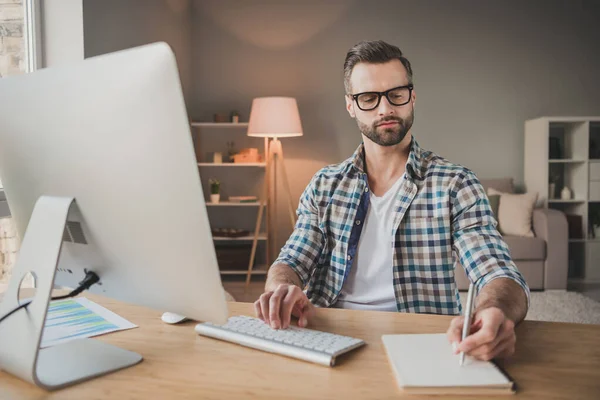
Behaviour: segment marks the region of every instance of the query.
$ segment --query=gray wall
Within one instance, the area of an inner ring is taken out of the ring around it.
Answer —
[[[360,142],[360,134],[344,108],[341,68],[346,51],[359,40],[382,39],[400,46],[413,64],[417,97],[414,133],[421,145],[472,169],[482,178],[512,176],[518,185],[523,183],[523,124],[526,119],[547,115],[600,115],[600,28],[600,2],[569,0],[505,0],[501,1],[453,0],[404,1],[400,0],[305,0],[301,2],[282,0],[193,0],[118,0],[84,0],[85,57],[161,40],[167,41],[174,49],[177,57],[190,117],[196,120],[210,120],[213,113],[238,109],[242,120],[247,120],[252,97],[287,94],[298,99],[305,135],[300,138],[284,139],[287,169],[290,176],[294,203],[312,175],[323,165],[340,161],[349,156]],[[280,243],[291,230],[286,224],[284,202],[279,201]],[[225,151],[222,138],[212,141],[208,132],[203,143],[205,149]],[[229,194],[245,194],[234,191],[230,184]],[[256,146],[262,148],[262,141],[256,141]]]
[[[85,52],[85,58],[142,45],[158,41],[165,41],[172,47],[177,59],[183,89],[187,104],[190,105],[191,73],[191,60],[192,48],[191,19],[190,14],[191,4],[190,0],[83,0],[83,17]]]
[[[480,178],[513,177],[518,185],[523,182],[523,132],[525,119],[548,115],[600,115],[600,3],[596,1],[554,0],[523,0],[483,1],[478,0],[376,1],[308,1],[298,2],[230,0],[198,0],[193,3],[193,105],[191,113],[195,119],[209,119],[213,112],[234,109],[241,110],[241,120],[247,120],[252,97],[269,95],[286,95],[298,98],[305,137],[283,139],[295,202],[314,172],[323,165],[341,161],[352,153],[361,140],[356,126],[346,113],[343,99],[342,66],[346,51],[356,42],[367,39],[382,39],[399,46],[413,64],[417,97],[413,133],[422,146],[474,170]],[[280,221],[286,222],[284,203],[280,202]],[[280,238],[291,231],[282,223]]]

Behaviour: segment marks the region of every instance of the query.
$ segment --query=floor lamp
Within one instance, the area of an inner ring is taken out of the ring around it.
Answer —
[[[281,175],[287,196],[287,202],[290,221],[293,229],[296,222],[296,218],[287,174],[285,169],[282,145],[279,138],[286,137],[302,136],[303,133],[296,100],[290,97],[262,97],[253,99],[247,135],[253,137],[259,137],[270,138],[265,156],[266,166],[266,177],[259,212],[257,219],[250,263],[246,283],[250,282],[257,242],[265,200],[269,206],[273,204],[272,213],[274,224],[272,243],[277,243],[277,168],[281,166]],[[272,202],[269,202],[270,196],[270,181],[273,185],[273,193]],[[270,248],[268,252],[270,257]],[[270,178],[272,173],[273,179]]]

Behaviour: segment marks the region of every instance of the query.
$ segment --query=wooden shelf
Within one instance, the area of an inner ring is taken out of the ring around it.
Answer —
[[[246,270],[220,270],[221,275],[247,275],[248,271]],[[256,267],[252,270],[251,275],[266,275],[268,271],[267,271],[265,266],[260,266],[262,267]],[[260,269],[255,269],[258,268]]]
[[[216,203],[206,202],[206,206],[219,207],[236,207],[240,206],[251,207],[259,207],[260,205],[260,201],[252,202],[236,202],[222,201],[218,203]],[[265,203],[263,203],[263,206],[265,206]]]
[[[254,237],[253,235],[249,235],[247,236],[235,237],[229,238],[231,237],[213,237],[214,242],[215,241],[251,241],[255,238]],[[267,240],[266,234],[263,233],[259,234],[258,239],[259,241],[263,241]]]
[[[264,168],[266,165],[266,163],[207,163],[203,162],[205,163],[198,163],[198,166],[203,167],[257,167]]]
[[[570,199],[566,200],[560,199],[549,199],[548,202],[551,203],[555,204],[560,203],[579,204],[581,203],[582,204],[586,202],[585,200],[577,199]]]
[[[192,122],[191,125],[193,127],[197,127],[220,128],[247,128],[249,124],[246,122],[233,123],[231,122],[224,123],[208,122]]]
[[[586,161],[587,160],[579,159],[551,159],[550,158],[549,163],[585,163]]]

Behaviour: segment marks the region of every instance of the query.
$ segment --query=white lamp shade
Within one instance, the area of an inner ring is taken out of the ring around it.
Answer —
[[[302,136],[303,134],[297,103],[295,98],[287,97],[262,97],[253,99],[251,110],[247,135],[257,137],[285,137]]]

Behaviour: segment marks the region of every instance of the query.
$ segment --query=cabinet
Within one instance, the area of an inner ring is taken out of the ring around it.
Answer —
[[[227,151],[229,142],[233,142],[236,150],[246,147],[259,147],[261,143],[260,138],[253,138],[246,135],[248,123],[223,123],[191,122],[195,152],[212,230],[237,229],[248,231],[244,236],[228,237],[213,234],[221,275],[245,275],[248,283],[252,276],[265,275],[270,264],[269,253],[270,221],[268,198],[265,194],[268,186],[266,169],[267,165],[263,162],[243,163],[230,162]],[[220,200],[217,204],[210,201],[210,178],[220,181]],[[259,201],[246,203],[229,201],[230,196],[255,196]],[[222,152],[222,163],[214,163],[212,155],[216,152]],[[265,155],[267,147],[267,139],[264,139]]]
[[[569,279],[582,279],[588,282],[600,282],[600,117],[544,117],[526,121],[525,126],[525,143],[524,162],[526,191],[538,193],[538,201],[543,206],[564,211],[569,221]],[[566,185],[572,193],[570,198],[561,198],[561,191]]]

